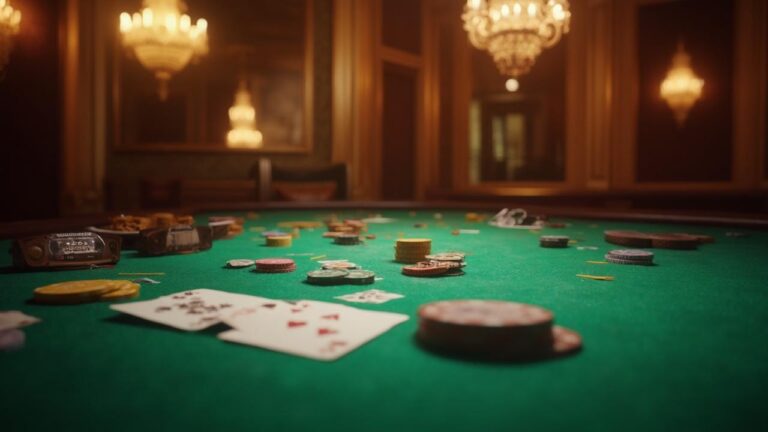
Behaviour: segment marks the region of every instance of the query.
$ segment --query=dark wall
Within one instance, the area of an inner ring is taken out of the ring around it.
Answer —
[[[15,39],[15,47],[0,83],[0,146],[3,150],[0,160],[0,180],[3,202],[0,206],[0,220],[8,220],[53,217],[58,213],[60,117],[61,109],[59,63],[59,18],[62,11],[59,2],[47,0],[27,0],[14,2],[13,7],[21,11],[21,30]]]
[[[639,181],[728,181],[731,177],[732,148],[733,38],[734,2],[727,0],[681,0],[672,2],[640,6],[638,14],[639,96],[637,140],[637,173]],[[704,80],[703,94],[690,111],[684,126],[678,126],[671,110],[659,94],[659,87],[671,65],[671,60],[681,40],[691,57],[694,73]]]

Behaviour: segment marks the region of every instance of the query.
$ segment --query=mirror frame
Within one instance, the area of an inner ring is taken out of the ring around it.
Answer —
[[[121,62],[126,60],[125,49],[122,45],[119,34],[115,36],[113,45],[112,74],[111,92],[112,96],[112,147],[117,152],[154,153],[169,153],[173,152],[194,153],[203,153],[240,154],[245,153],[268,154],[307,154],[313,151],[314,125],[314,9],[314,0],[304,0],[306,5],[305,18],[303,99],[304,131],[302,138],[302,146],[279,144],[265,148],[252,149],[242,148],[228,148],[224,142],[216,143],[193,144],[187,143],[156,143],[128,144],[123,142],[122,133],[122,127]]]

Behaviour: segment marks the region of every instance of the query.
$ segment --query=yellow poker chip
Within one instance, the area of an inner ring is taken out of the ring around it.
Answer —
[[[140,285],[129,281],[123,281],[128,283],[123,284],[117,289],[113,291],[108,292],[100,296],[100,300],[113,300],[126,299],[133,298],[138,296],[140,292]]]
[[[34,291],[34,300],[42,303],[65,304],[70,304],[86,302],[97,299],[102,295],[120,288],[123,283],[129,281],[101,280],[80,280],[57,283],[36,288]]]

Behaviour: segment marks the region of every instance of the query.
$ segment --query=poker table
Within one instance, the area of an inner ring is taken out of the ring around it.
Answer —
[[[322,236],[324,229],[304,230],[289,248],[266,248],[258,230],[275,229],[280,221],[324,220],[331,210],[272,210],[247,219],[244,234],[232,239],[215,241],[212,249],[201,253],[147,258],[127,250],[114,268],[0,274],[0,310],[20,310],[43,320],[25,329],[27,344],[19,351],[0,353],[2,430],[332,430],[336,431],[469,430],[766,430],[768,390],[768,232],[757,229],[598,219],[552,219],[567,224],[564,228],[543,228],[540,233],[570,236],[573,241],[566,249],[541,248],[536,231],[498,228],[465,220],[465,211],[445,210],[437,220],[433,210],[384,210],[375,212],[396,221],[367,226],[376,238],[355,246],[341,246]],[[160,273],[157,285],[143,285],[139,301],[194,288],[208,288],[278,299],[308,299],[343,303],[334,297],[374,287],[406,296],[383,304],[344,303],[361,309],[406,313],[411,319],[334,362],[324,362],[217,340],[216,335],[227,328],[223,324],[198,332],[183,332],[114,312],[105,302],[63,306],[30,303],[33,288],[56,282],[83,279],[126,278],[123,273]],[[489,362],[441,356],[422,349],[414,339],[419,305],[445,299],[497,299],[540,305],[554,312],[556,323],[581,333],[584,350],[564,358],[531,362]],[[655,266],[597,264],[608,250],[621,248],[604,242],[603,231],[608,229],[709,234],[717,240],[692,251],[655,249]],[[399,236],[432,238],[432,250],[467,252],[465,275],[440,278],[414,278],[401,275],[401,265],[393,261],[394,243]],[[316,257],[323,255],[328,259],[349,259],[380,276],[373,286],[314,286],[303,283],[306,272],[319,268]],[[286,257],[296,260],[298,271],[282,274],[263,274],[223,266],[228,259]],[[371,210],[336,210],[338,218],[364,218]],[[576,274],[614,276],[612,281],[583,279]],[[458,229],[480,230],[475,234],[453,234]],[[10,256],[1,256],[0,266],[10,266]],[[198,222],[207,221],[207,214],[198,214]]]

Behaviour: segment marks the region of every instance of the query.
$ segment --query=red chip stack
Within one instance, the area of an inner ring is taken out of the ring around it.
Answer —
[[[268,258],[266,259],[261,259],[255,260],[255,272],[266,273],[286,273],[296,271],[296,264],[292,259],[276,258]]]

